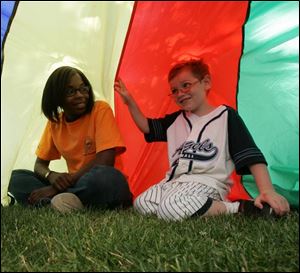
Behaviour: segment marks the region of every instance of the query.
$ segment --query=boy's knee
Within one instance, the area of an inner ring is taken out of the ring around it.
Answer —
[[[134,200],[133,205],[134,209],[138,212],[145,215],[148,214],[156,214],[157,206],[157,204],[156,204],[147,198],[147,192],[145,192],[140,195]]]
[[[133,206],[135,210],[141,213],[143,213],[143,210],[141,204],[141,195],[139,195],[133,202]]]

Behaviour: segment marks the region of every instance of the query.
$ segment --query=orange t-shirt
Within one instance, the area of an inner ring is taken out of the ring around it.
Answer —
[[[97,153],[108,149],[115,148],[117,153],[115,167],[120,168],[120,160],[118,159],[119,155],[126,150],[124,143],[118,128],[111,108],[105,101],[96,101],[91,112],[85,115],[73,122],[66,122],[63,112],[58,123],[48,121],[40,142],[36,151],[36,155],[41,159],[49,161],[61,158],[61,155],[65,159],[70,173],[76,172],[89,162],[95,158]]]

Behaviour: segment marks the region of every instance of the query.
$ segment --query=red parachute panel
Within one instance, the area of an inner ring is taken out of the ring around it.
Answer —
[[[210,102],[215,105],[224,104],[236,108],[236,96],[238,81],[239,62],[242,52],[243,33],[242,28],[246,18],[248,6],[248,1],[239,1],[187,2],[183,1],[175,2],[170,1],[158,2],[136,2],[118,70],[117,76],[122,79],[145,115],[152,118],[160,117],[179,109],[168,95],[169,91],[167,76],[168,72],[172,65],[181,60],[201,57],[209,64],[213,86],[209,96]],[[121,157],[125,167],[123,171],[129,176],[130,187],[135,197],[152,185],[158,182],[163,178],[168,167],[167,152],[167,147],[165,143],[146,143],[142,134],[135,125],[126,106],[117,94],[115,100],[116,119],[123,135],[127,146],[127,152]],[[229,199],[244,198],[249,198],[240,183],[240,178],[235,175],[235,185]]]

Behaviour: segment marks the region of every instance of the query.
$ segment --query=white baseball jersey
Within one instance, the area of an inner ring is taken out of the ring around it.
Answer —
[[[243,121],[234,109],[224,105],[221,105],[206,115],[200,117],[192,113],[181,111],[176,112],[159,119],[148,119],[150,132],[144,136],[147,142],[160,141],[167,141],[170,167],[165,178],[158,184],[169,191],[168,195],[174,195],[176,188],[182,187],[182,191],[180,201],[176,200],[176,207],[173,214],[183,207],[193,207],[183,211],[182,215],[174,218],[182,218],[187,215],[191,215],[203,206],[207,199],[197,201],[191,206],[191,200],[182,201],[182,196],[193,195],[198,198],[194,193],[195,192],[209,192],[208,196],[214,197],[217,192],[224,201],[232,184],[230,176],[235,167],[238,174],[250,174],[248,166],[257,163],[267,163],[263,155],[256,145]],[[143,208],[139,211],[149,212],[147,198],[155,203],[160,202],[158,197],[161,190],[160,188],[158,192],[155,184],[151,191],[151,196],[144,193],[142,198],[136,202],[139,207],[139,202]],[[187,195],[187,183],[191,184],[189,192]],[[210,193],[210,188],[217,190]],[[153,196],[156,196],[155,202],[154,201]]]

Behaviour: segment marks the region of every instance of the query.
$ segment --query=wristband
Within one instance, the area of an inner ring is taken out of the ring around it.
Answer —
[[[46,172],[46,174],[44,176],[45,179],[48,179],[49,175],[50,175],[51,171],[50,171]]]

